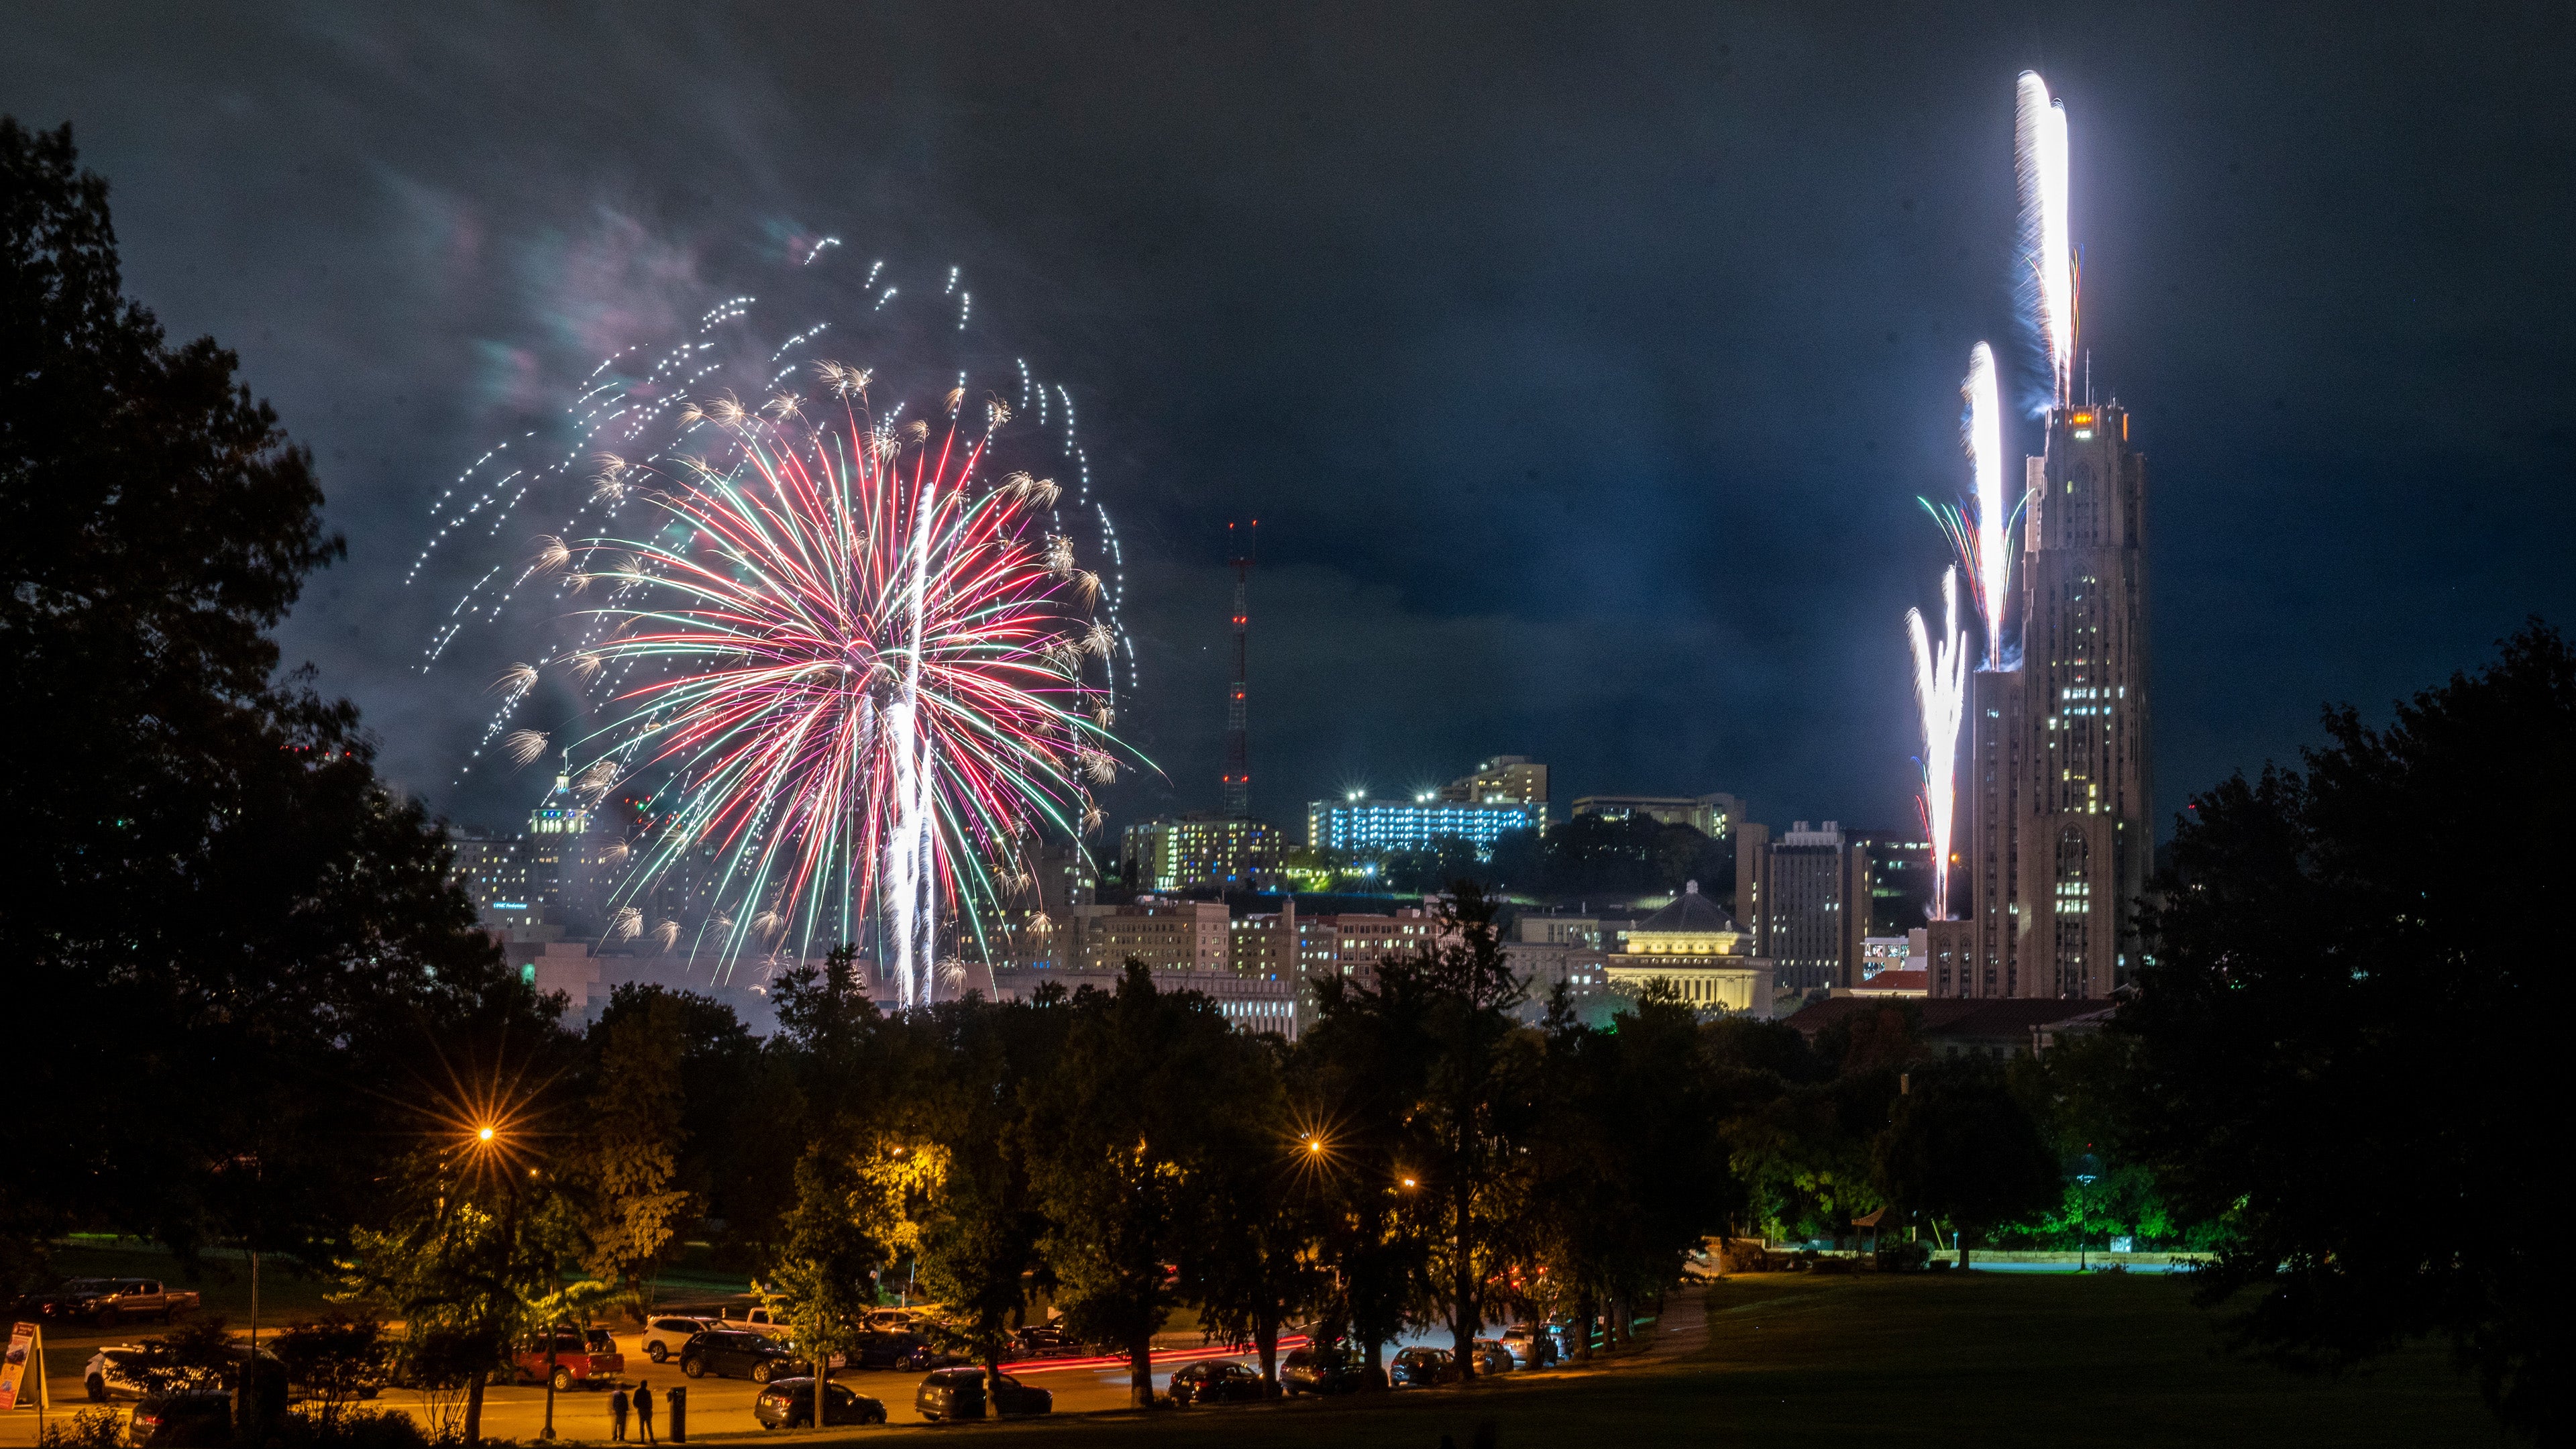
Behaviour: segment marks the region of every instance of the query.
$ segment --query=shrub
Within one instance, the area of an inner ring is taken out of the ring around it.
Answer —
[[[1900,1241],[1882,1244],[1875,1252],[1876,1267],[1882,1271],[1907,1272],[1924,1270],[1929,1260],[1930,1250],[1927,1245],[1918,1241]]]

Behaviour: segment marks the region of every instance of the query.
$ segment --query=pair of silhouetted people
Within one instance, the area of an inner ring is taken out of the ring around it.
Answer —
[[[637,1428],[637,1442],[648,1445],[654,1443],[652,1398],[648,1383],[639,1379],[631,1400]],[[620,1389],[612,1394],[609,1402],[614,1442],[626,1442],[630,1399],[627,1391]]]

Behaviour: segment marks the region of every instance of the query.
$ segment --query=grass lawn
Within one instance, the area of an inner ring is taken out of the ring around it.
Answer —
[[[2222,1355],[2217,1330],[2179,1282],[2150,1277],[1973,1274],[1829,1277],[1773,1275],[1728,1280],[1707,1293],[1704,1331],[1672,1335],[1654,1356],[1601,1369],[1517,1376],[1470,1388],[1252,1408],[1100,1416],[997,1427],[1017,1445],[1104,1445],[1147,1437],[1161,1449],[1264,1449],[1268,1446],[1435,1449],[1444,1433],[1465,1449],[1479,1420],[1494,1420],[1503,1449],[1720,1443],[1763,1446],[1940,1445],[2107,1449],[2130,1445],[2439,1445],[2504,1443],[2471,1386],[2452,1372],[2442,1350],[2423,1348],[2384,1362],[2372,1375],[2335,1382],[2299,1377]],[[1670,1319],[1679,1326],[1694,1315],[1677,1303]]]

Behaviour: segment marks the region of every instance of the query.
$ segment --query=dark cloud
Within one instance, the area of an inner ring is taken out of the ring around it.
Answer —
[[[2576,122],[2558,101],[2571,34],[2561,9],[2494,6],[2391,19],[2320,7],[1994,7],[1932,23],[1920,7],[1371,7],[442,8],[222,11],[70,6],[19,16],[0,62],[0,105],[30,122],[76,121],[88,161],[112,179],[131,287],[179,333],[214,332],[318,454],[352,558],[316,583],[287,644],[366,708],[395,775],[463,815],[507,816],[520,787],[447,787],[486,707],[476,680],[408,674],[447,597],[400,584],[438,490],[489,444],[542,421],[601,354],[665,336],[723,297],[765,286],[792,244],[828,232],[916,277],[962,264],[996,333],[1074,386],[1100,480],[1121,519],[1145,690],[1124,718],[1169,777],[1120,787],[1124,810],[1213,804],[1225,668],[1223,521],[1261,517],[1254,683],[1258,804],[1281,817],[1349,782],[1397,789],[1508,750],[1557,762],[1560,799],[1585,790],[1739,790],[1768,815],[1906,820],[1913,727],[1898,620],[1935,596],[1940,543],[1912,499],[1960,489],[1956,380],[1980,337],[2013,358],[2009,120],[2014,72],[2039,66],[2069,102],[2095,384],[2131,404],[2152,463],[2158,768],[2166,799],[2309,738],[2320,699],[2378,703],[2471,659],[2526,612],[2568,615],[2570,296],[2563,266]]]

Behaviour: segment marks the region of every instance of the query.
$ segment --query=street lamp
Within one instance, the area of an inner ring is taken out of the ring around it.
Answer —
[[[2072,1178],[2079,1184],[2078,1199],[2079,1274],[2087,1272],[2087,1224],[2089,1204],[2089,1186],[2099,1175],[2099,1160],[2089,1153],[2078,1156]]]

